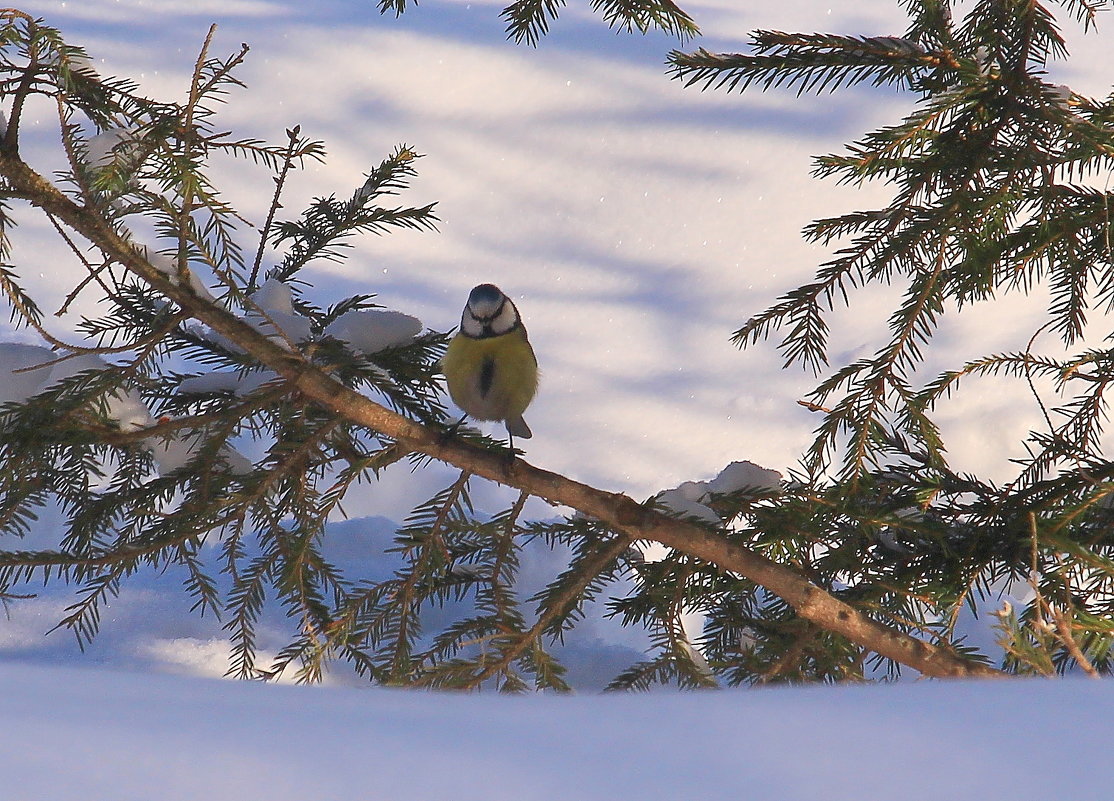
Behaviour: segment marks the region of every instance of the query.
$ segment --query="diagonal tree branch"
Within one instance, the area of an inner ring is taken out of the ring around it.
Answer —
[[[287,351],[242,320],[151,265],[141,252],[89,207],[76,204],[24,162],[12,148],[0,144],[0,172],[8,181],[11,192],[58,218],[133,273],[180,306],[183,311],[233,341],[266,366],[280,374],[308,399],[350,422],[373,430],[410,450],[420,452],[476,475],[526,491],[555,503],[570,506],[635,539],[655,541],[738,574],[770,590],[794,607],[800,617],[872,651],[934,677],[1004,676],[1001,672],[881,624],[816,586],[791,569],[705,528],[651,510],[624,495],[602,491],[516,459],[509,462],[504,456],[455,440],[447,440],[441,433],[394,412],[339,383],[299,353]]]

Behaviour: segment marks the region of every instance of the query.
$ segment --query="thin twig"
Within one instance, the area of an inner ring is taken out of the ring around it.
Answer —
[[[796,661],[803,653],[808,642],[816,637],[817,631],[815,627],[806,621],[802,621],[802,627],[791,643],[758,677],[758,684],[768,683],[786,671],[792,663]]]
[[[258,249],[255,257],[246,291],[249,295],[255,290],[266,243],[277,211],[281,207],[280,198],[288,174],[293,162],[296,142],[300,132],[300,124],[287,130],[288,140],[288,146],[280,173],[275,180],[276,187],[265,223],[260,233],[260,239]]]
[[[501,587],[501,574],[514,546],[514,538],[518,519],[530,494],[523,489],[510,511],[498,542],[489,580],[491,591],[491,597],[496,609],[496,616],[502,625],[507,620],[508,614],[504,593]]]
[[[582,563],[575,577],[564,589],[549,601],[548,605],[531,628],[516,638],[502,650],[500,658],[486,666],[460,688],[465,690],[478,688],[488,679],[503,671],[543,634],[552,622],[574,604],[586,587],[613,561],[626,551],[634,539],[628,535],[619,535]]]
[[[55,365],[83,355],[99,355],[129,352],[138,349],[147,349],[157,344],[187,315],[180,311],[172,316],[168,323],[139,340],[124,345],[112,346],[80,346],[60,340],[24,313],[18,299],[9,295],[9,302],[21,310],[27,323],[48,342],[57,348],[71,351],[65,355],[37,364],[25,367],[12,369],[11,373],[24,373]]]
[[[1038,337],[1048,328],[1054,324],[1055,320],[1050,320],[1035,331],[1028,343],[1024,352],[1025,361],[1024,365],[1025,377],[1031,392],[1037,403],[1045,420],[1051,434],[1055,435],[1055,429],[1046,406],[1039,394],[1034,383],[1030,361],[1032,357],[1032,349]]]
[[[403,652],[410,628],[409,622],[414,600],[413,595],[419,579],[430,559],[433,550],[431,545],[437,545],[447,564],[451,560],[451,556],[441,536],[441,530],[447,520],[449,512],[456,503],[471,476],[471,471],[463,470],[450,489],[430,528],[430,537],[412,566],[396,597],[396,606],[401,610],[398,632],[395,638],[396,642],[393,675],[400,669],[399,659]]]
[[[19,148],[19,131],[22,112],[24,105],[33,85],[36,71],[39,65],[37,47],[31,46],[29,50],[29,61],[23,72],[20,82],[14,94],[9,122],[3,138],[3,148],[12,154],[18,156]],[[21,16],[27,22],[28,36],[28,42],[32,42],[34,29],[37,27],[35,21],[26,15],[12,9],[13,15]]]
[[[70,167],[70,175],[80,191],[83,202],[87,205],[91,205],[94,201],[94,192],[87,179],[89,170],[82,165],[75,150],[71,129],[77,128],[69,122],[69,109],[66,104],[67,96],[62,92],[58,92],[55,96],[56,108],[62,145]]]
[[[51,215],[47,215],[59,234],[86,268],[89,274],[77,284],[73,290],[68,294],[60,308],[55,312],[55,316],[63,316],[68,310],[70,305],[90,282],[96,281],[105,293],[106,297],[114,297],[115,293],[109,288],[99,274],[110,266],[110,261],[106,260],[98,267],[94,268],[91,263],[87,260],[55,218]]]
[[[187,158],[192,157],[192,145],[196,135],[194,128],[194,113],[201,96],[200,85],[202,71],[206,62],[207,55],[217,28],[215,23],[210,26],[195,63],[192,75],[181,135]],[[177,269],[179,282],[184,286],[189,286],[187,241],[192,213],[193,194],[190,182],[185,182],[181,196],[182,205],[178,213],[178,262]]]
[[[1050,607],[1049,611],[1055,625],[1057,636],[1068,652],[1084,672],[1092,678],[1097,679],[1101,677],[1098,671],[1084,653],[1073,635],[1071,619],[1066,612],[1058,608]]]
[[[785,600],[803,617],[870,650],[932,676],[1002,677],[1000,671],[881,624],[868,615],[828,593],[793,570],[736,541],[693,524],[663,515],[623,495],[602,491],[518,459],[508,462],[503,456],[457,440],[446,440],[440,433],[383,406],[344,385],[299,354],[289,352],[220,305],[201,298],[151,266],[94,210],[79,206],[18,157],[0,149],[0,174],[6,177],[13,192],[57,216],[131,272],[219,334],[238,343],[251,356],[289,380],[311,402],[354,425],[365,427],[417,451],[494,481],[529,490],[533,495],[570,506],[636,539],[655,540],[754,581]]]
[[[430,528],[430,538],[437,546],[446,562],[451,561],[451,556],[442,536],[442,532],[447,521],[449,513],[466,486],[471,476],[470,471],[464,470],[452,486],[448,497],[438,513]]]

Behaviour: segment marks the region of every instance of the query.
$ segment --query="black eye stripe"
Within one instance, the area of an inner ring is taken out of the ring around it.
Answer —
[[[474,333],[462,329],[461,334],[472,339],[484,339],[503,336],[518,330],[524,330],[522,322],[512,301],[504,294],[497,310],[491,316],[481,316],[477,314],[471,305],[466,305],[462,319],[462,327],[466,321],[480,329]],[[512,323],[503,330],[495,331],[493,327],[496,319],[508,313],[509,304]]]

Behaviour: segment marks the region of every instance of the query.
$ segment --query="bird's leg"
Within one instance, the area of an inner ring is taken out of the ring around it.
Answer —
[[[508,436],[509,450],[505,451],[503,455],[504,461],[504,469],[508,476],[515,461],[517,455],[513,443],[513,434],[508,430]]]
[[[515,436],[508,428],[508,446],[504,453],[507,468],[510,469],[518,458],[524,456],[524,453],[516,448],[515,443]]]

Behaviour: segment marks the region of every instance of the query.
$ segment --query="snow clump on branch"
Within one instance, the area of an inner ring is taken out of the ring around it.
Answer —
[[[85,372],[102,371],[117,368],[94,354],[84,354],[62,357],[47,347],[9,342],[0,345],[0,404],[20,404],[72,377]],[[189,463],[205,443],[207,434],[204,428],[155,434],[144,440],[157,466],[160,475],[165,475]],[[172,422],[171,418],[156,420],[137,391],[121,388],[104,394],[104,416],[123,432],[133,432],[153,427],[160,422]],[[222,457],[233,475],[246,475],[253,470],[251,462],[233,448],[226,446],[222,450]]]
[[[708,505],[714,495],[721,495],[748,490],[758,492],[768,492],[779,488],[782,476],[779,472],[764,468],[749,461],[731,462],[711,481],[687,481],[675,488],[663,491],[656,496],[656,501],[668,511],[679,517],[694,518],[718,526],[723,522],[719,514]]]

